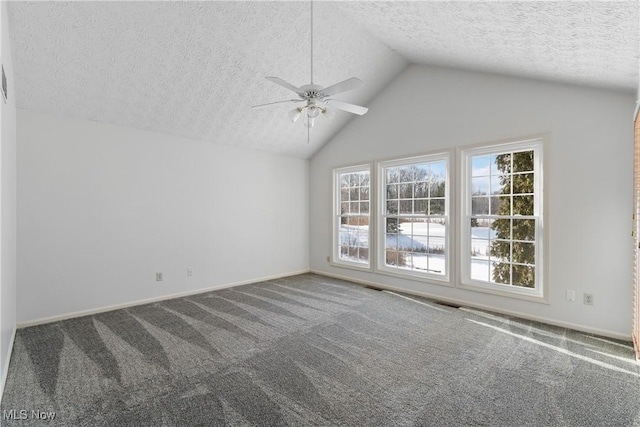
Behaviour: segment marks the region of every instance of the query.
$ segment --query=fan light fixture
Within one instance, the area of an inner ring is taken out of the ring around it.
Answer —
[[[311,0],[310,5],[310,69],[311,84],[297,87],[277,77],[265,77],[270,81],[292,91],[297,94],[299,99],[292,99],[256,105],[252,108],[282,103],[292,102],[296,103],[305,102],[303,106],[296,107],[288,113],[289,118],[295,123],[303,115],[303,123],[309,131],[315,124],[315,119],[327,112],[328,108],[336,109],[359,115],[363,115],[369,110],[365,107],[335,100],[330,98],[331,96],[357,88],[363,83],[356,76],[325,88],[313,83],[313,1]]]

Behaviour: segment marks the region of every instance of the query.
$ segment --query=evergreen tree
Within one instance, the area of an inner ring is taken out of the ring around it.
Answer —
[[[493,280],[498,283],[502,283],[531,288],[535,286],[534,268],[535,262],[535,219],[519,219],[501,218],[493,221],[491,228],[496,232],[496,240],[492,241],[490,251],[491,256],[499,260],[493,262]],[[501,189],[497,194],[509,197],[500,197],[501,202],[496,204],[497,212],[491,212],[492,215],[507,216],[516,215],[533,215],[534,197],[534,151],[529,151],[520,152],[497,155],[495,162],[500,174],[500,181]]]

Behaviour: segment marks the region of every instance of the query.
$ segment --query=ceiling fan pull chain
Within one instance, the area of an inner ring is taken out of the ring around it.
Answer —
[[[313,85],[313,31],[313,0],[310,0],[310,54],[310,77],[311,85]]]

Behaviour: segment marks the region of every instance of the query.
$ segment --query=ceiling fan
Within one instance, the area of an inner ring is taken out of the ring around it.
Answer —
[[[333,109],[340,110],[359,115],[364,115],[368,110],[368,108],[333,99],[330,97],[354,89],[362,85],[362,81],[356,77],[352,77],[348,79],[327,87],[324,87],[314,84],[313,79],[313,1],[311,0],[310,5],[311,14],[310,27],[310,77],[311,83],[298,87],[277,77],[265,77],[270,81],[294,92],[298,97],[298,99],[291,99],[256,105],[251,108],[261,107],[275,104],[292,102],[301,104],[289,112],[289,117],[294,123],[303,116],[303,122],[309,131],[314,125],[316,118],[327,112],[328,109]]]

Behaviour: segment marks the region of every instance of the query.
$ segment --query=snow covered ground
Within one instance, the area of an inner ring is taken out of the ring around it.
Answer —
[[[397,248],[398,251],[402,252],[405,265],[398,267],[410,270],[428,271],[432,273],[445,275],[445,255],[441,253],[434,253],[444,249],[446,245],[446,227],[442,224],[431,222],[404,222],[399,225],[398,233],[390,233],[386,235],[385,249]],[[488,227],[471,227],[471,278],[476,280],[491,281],[493,272],[493,264],[496,260],[489,257],[491,241],[496,238],[496,231]],[[344,246],[359,247],[369,247],[369,235],[367,226],[340,225],[340,244]],[[344,254],[344,257],[351,258]]]

